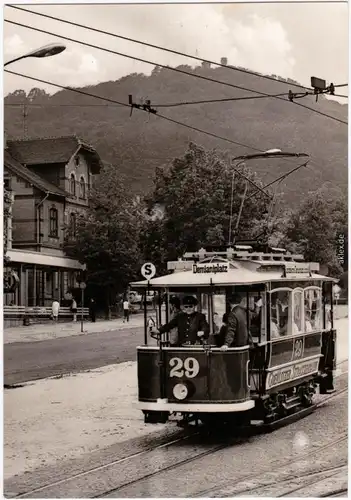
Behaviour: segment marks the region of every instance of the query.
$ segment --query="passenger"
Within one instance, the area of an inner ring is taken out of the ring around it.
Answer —
[[[196,311],[195,308],[198,302],[196,298],[192,296],[186,296],[183,300],[183,307],[184,311],[181,312],[169,322],[159,328],[156,332],[162,334],[170,331],[174,328],[178,328],[178,337],[176,343],[173,345],[180,346],[186,343],[187,344],[195,344],[199,339],[197,334],[201,331],[204,339],[208,339],[210,329],[204,314]]]
[[[278,338],[280,337],[279,332],[278,326],[277,324],[277,320],[273,319],[272,319],[270,323],[271,329],[271,339]]]
[[[220,347],[224,344],[228,326],[228,314],[224,313],[226,314],[223,315],[222,322],[223,323],[219,331],[219,333],[214,336],[216,346],[219,347]]]
[[[236,294],[229,297],[230,311],[228,318],[228,326],[224,343],[221,347],[221,350],[225,351],[230,347],[238,347],[247,345],[249,341],[249,334],[247,324],[247,297]]]

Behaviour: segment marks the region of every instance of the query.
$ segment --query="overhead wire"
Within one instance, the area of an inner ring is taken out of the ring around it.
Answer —
[[[215,79],[194,73],[190,73],[184,70],[144,59],[103,47],[62,35],[14,21],[6,19],[4,19],[5,22],[28,29],[53,36],[75,43],[92,48],[130,59],[155,66],[158,66],[162,68],[182,74],[214,83],[258,94],[258,95],[269,96],[269,94],[244,87],[220,80]]]
[[[105,101],[113,105],[121,107],[126,107],[130,109],[132,108],[130,104],[123,103],[106,97],[101,96],[67,86],[58,84],[34,77],[15,72],[5,68],[4,72],[42,83],[58,88],[62,90],[66,90],[90,97]],[[183,127],[201,133],[232,144],[241,146],[254,151],[262,152],[263,150],[222,136],[184,123],[179,121],[157,113],[156,116]],[[283,177],[288,175],[298,169],[296,168],[284,175]],[[285,163],[293,161],[288,158],[283,160]],[[141,108],[136,108],[141,111],[148,112]],[[270,187],[271,183],[262,188]],[[107,106],[106,104],[101,106]]]
[[[111,103],[118,104],[127,108],[132,109],[132,105],[116,101],[116,100],[94,94],[70,87],[57,84],[49,81],[26,75],[9,70],[5,69],[4,72],[11,74],[49,85],[65,90],[71,91],[79,94],[103,100]],[[262,150],[246,144],[226,138],[205,130],[189,125],[161,114],[157,113],[155,116],[168,121],[189,129],[205,134],[232,144],[238,145],[249,149],[262,152]],[[137,109],[148,113],[148,111],[141,108],[135,108]]]
[[[171,49],[143,41],[120,35],[96,28],[60,18],[39,12],[36,12],[25,8],[12,5],[6,5],[8,7],[35,15],[67,24],[77,27],[90,30],[94,32],[110,36],[127,41],[170,53],[202,62],[203,62],[246,74],[276,82],[278,81],[284,84],[297,87],[303,89],[312,90],[311,88],[303,86],[297,83],[282,81],[276,79],[276,78],[265,75],[242,68],[235,67],[195,56]]]
[[[198,74],[192,73],[176,68],[164,65],[126,54],[92,44],[78,40],[72,38],[35,27],[16,22],[8,19],[4,19],[5,22],[28,29],[43,33],[86,46],[124,57],[148,64],[161,67],[165,69],[173,71],[214,83],[231,87],[264,96],[269,97],[270,95],[264,92],[232,84],[233,83],[226,82],[203,76]],[[347,125],[348,123],[333,116],[325,113],[319,112],[313,108],[310,108],[306,106],[306,108],[313,112],[320,114],[328,118]],[[282,101],[290,103],[290,100],[282,97],[274,96],[272,97]],[[292,100],[293,104],[299,104]]]

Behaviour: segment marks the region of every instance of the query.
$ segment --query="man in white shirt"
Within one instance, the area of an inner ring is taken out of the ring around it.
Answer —
[[[129,301],[127,297],[125,297],[123,301],[123,310],[124,314],[123,321],[124,324],[126,319],[128,323],[129,321],[129,310],[130,306]]]

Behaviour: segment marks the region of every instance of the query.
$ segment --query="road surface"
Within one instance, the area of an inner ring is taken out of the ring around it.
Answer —
[[[4,345],[4,382],[5,386],[67,373],[83,371],[111,364],[121,363],[127,361],[136,360],[136,347],[144,343],[144,328],[137,327],[114,331],[60,338],[36,342],[23,342]]]
[[[107,332],[93,333],[86,335],[59,338],[35,342],[23,342],[4,345],[4,385],[18,384],[29,381],[69,373],[75,373],[108,365],[136,360],[136,347],[144,343],[144,329],[139,327]],[[337,320],[336,325],[338,332],[338,352],[337,357],[338,361],[347,357],[348,349],[347,345],[348,337],[348,318]]]

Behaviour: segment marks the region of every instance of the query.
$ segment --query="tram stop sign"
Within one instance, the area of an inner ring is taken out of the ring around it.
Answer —
[[[86,289],[86,285],[87,286],[85,282],[80,282],[79,284],[79,288],[83,290]]]
[[[149,263],[144,263],[142,267],[141,268],[141,273],[144,278],[148,280],[152,279],[155,276],[156,272],[156,268],[154,264],[147,262]]]

